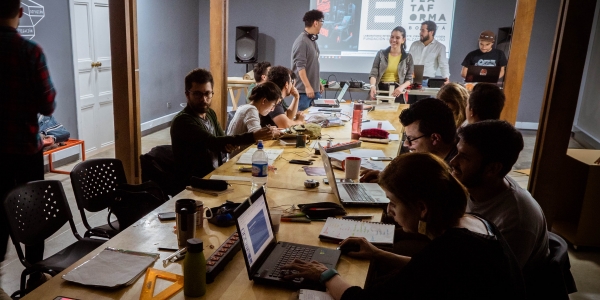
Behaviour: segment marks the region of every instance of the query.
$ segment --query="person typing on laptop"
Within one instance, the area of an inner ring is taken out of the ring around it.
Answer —
[[[377,248],[363,238],[348,238],[341,243],[341,249],[351,246],[358,247],[354,252],[348,252],[349,256],[371,260],[378,273],[388,273],[384,280],[380,280],[378,284],[364,289],[349,284],[334,270],[320,263],[296,260],[283,268],[298,272],[287,275],[286,279],[302,278],[324,282],[333,299],[525,299],[525,288],[515,257],[499,232],[493,224],[478,216],[465,214],[468,194],[464,186],[450,174],[447,164],[439,158],[429,153],[410,153],[395,158],[381,174],[380,183],[390,201],[387,210],[404,231],[421,234],[432,240],[423,250],[411,257],[396,255]]]
[[[495,34],[491,31],[487,30],[482,32],[479,37],[479,48],[467,54],[462,63],[461,77],[466,78],[468,66],[478,66],[501,67],[499,78],[503,78],[506,66],[508,62],[504,52],[498,49],[494,49],[493,45],[495,41]]]
[[[409,148],[409,152],[430,153],[442,159],[448,163],[454,156],[457,153],[455,140],[456,130],[454,116],[451,110],[443,101],[433,98],[429,98],[418,101],[400,114],[400,121],[405,128],[406,138],[403,145]],[[360,182],[377,182],[380,171],[366,169],[361,173]]]

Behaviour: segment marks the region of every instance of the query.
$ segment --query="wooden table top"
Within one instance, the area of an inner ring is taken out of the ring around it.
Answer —
[[[63,275],[91,258],[107,247],[112,247],[136,251],[160,253],[160,258],[150,267],[183,275],[181,261],[164,266],[162,262],[171,252],[157,251],[159,246],[167,247],[177,245],[176,236],[173,230],[174,221],[161,222],[157,217],[158,213],[174,211],[175,200],[189,198],[204,201],[206,207],[216,207],[228,200],[242,203],[250,194],[249,183],[232,183],[233,192],[216,196],[212,196],[187,190],[182,192],[65,270],[27,295],[24,299],[52,299],[58,295],[80,299],[139,299],[144,279],[144,275],[128,287],[112,290],[87,287],[71,283],[61,279]],[[267,192],[267,200],[270,208],[288,209],[294,204],[321,202],[338,202],[328,186],[322,184],[319,189],[306,190],[303,185],[304,179],[308,179],[300,165],[293,165],[280,158],[274,163],[278,170],[270,177]],[[207,294],[201,298],[212,299],[289,299],[293,291],[280,288],[255,284],[249,280],[242,255],[237,253],[213,283],[207,285]],[[324,223],[315,221],[309,224],[301,223],[282,223],[277,236],[278,240],[331,248],[336,248],[336,244],[321,242],[318,237]],[[234,226],[224,228],[211,224],[204,220],[204,227],[196,231],[196,236],[204,241],[204,253],[207,258],[236,230]],[[343,255],[338,263],[337,270],[352,285],[364,286],[369,264],[368,261],[356,260]],[[401,133],[402,128],[398,120],[399,113],[405,106],[401,105],[397,111],[375,111],[365,114],[365,119],[390,121],[397,129],[396,133]],[[335,142],[349,141],[350,123],[343,127],[325,128],[322,132],[333,137]],[[399,146],[399,141],[388,144],[363,143],[363,148],[380,149],[387,155],[395,157]],[[238,173],[235,158],[210,174],[221,174],[250,177],[250,173]],[[372,215],[375,222],[381,219],[382,208],[345,208],[349,214]],[[307,149],[288,148],[284,150],[283,159],[306,159],[306,157],[298,156],[296,152],[309,154]],[[156,288],[156,293],[167,287],[170,283],[159,281]],[[274,148],[279,147],[278,141],[266,142],[266,147]],[[181,291],[169,299],[187,299]],[[319,155],[312,166],[323,166]]]

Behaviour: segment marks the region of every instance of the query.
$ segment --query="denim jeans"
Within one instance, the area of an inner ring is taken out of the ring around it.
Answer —
[[[305,93],[299,93],[300,98],[299,100],[298,111],[302,111],[311,106],[313,100],[321,98],[321,96],[320,92],[315,92],[315,94],[314,98],[308,98],[307,94]]]

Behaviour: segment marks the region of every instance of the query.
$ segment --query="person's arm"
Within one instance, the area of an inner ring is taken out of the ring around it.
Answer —
[[[299,93],[296,87],[292,87],[291,94],[293,98],[291,103],[286,112],[286,114],[288,118],[293,120],[296,116],[298,112],[299,98]]]
[[[461,73],[461,77],[466,78],[468,68],[467,70],[467,67],[463,66],[462,66]]]
[[[292,60],[293,64],[296,68],[298,70],[298,74],[301,80],[305,87],[305,92],[310,99],[314,98],[314,90],[310,83],[306,74],[307,57],[306,54],[308,50],[307,44],[301,41],[296,45],[294,45],[292,55]]]
[[[444,45],[440,43],[441,46],[437,57],[438,59],[438,65],[441,71],[442,77],[446,79],[446,83],[447,81],[448,83],[450,74],[449,71],[449,66],[448,59],[446,55],[446,49]]]
[[[467,67],[474,64],[471,63],[471,57],[473,52],[469,52],[465,57],[462,63],[461,62],[462,67],[461,72],[461,77],[466,78],[468,68]]]
[[[305,123],[304,119],[304,115],[300,114],[299,114],[297,119],[295,120],[288,118],[287,115],[283,114],[272,118],[274,123],[276,124],[278,128],[287,128],[294,125],[304,124]]]
[[[536,235],[532,232],[524,229],[520,230],[516,229],[509,230],[503,231],[501,233],[507,243],[515,256],[518,263],[522,270],[525,265],[529,259],[534,250],[536,238]]]
[[[404,74],[405,80],[399,87],[401,92],[403,92],[412,84],[413,78],[414,68],[414,64],[411,53],[407,53],[406,61],[407,69],[406,74]]]
[[[302,69],[298,71],[299,76],[305,87],[305,91],[307,95],[310,99],[314,98],[314,90],[311,85],[308,78],[307,79],[306,70],[304,69]]]
[[[38,111],[43,115],[48,116],[52,115],[56,106],[55,100],[56,92],[51,81],[49,72],[47,66],[45,56],[41,48],[35,48],[34,54],[36,57],[35,66],[36,70],[33,70],[34,74],[34,80],[35,98],[38,102]]]
[[[248,132],[254,132],[259,130],[262,128],[260,124],[260,119],[259,114],[257,109],[252,109],[252,108],[247,110],[245,115],[243,121],[247,128]]]
[[[369,75],[370,86],[370,95],[372,99],[376,99],[377,89],[377,81],[379,73],[380,57],[381,49],[376,55],[373,63],[371,71]]]
[[[501,50],[495,49],[500,52],[500,61],[499,65],[502,67],[501,70],[499,78],[503,78],[505,74],[505,67],[507,66],[508,62],[508,61],[504,52]]]
[[[505,68],[506,67],[502,66],[500,72],[499,78],[503,78],[505,74]]]

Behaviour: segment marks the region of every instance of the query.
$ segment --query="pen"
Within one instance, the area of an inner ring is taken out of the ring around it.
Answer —
[[[363,120],[362,123],[370,122],[370,120]]]
[[[305,214],[303,213],[296,213],[298,214],[293,214],[283,215],[282,218],[290,218],[305,217]]]
[[[307,223],[311,223],[311,220],[303,218],[281,218],[281,221],[284,222],[294,222]]]
[[[359,220],[366,219],[370,219],[373,217],[370,215],[351,215],[349,216],[343,216],[342,219],[354,219]]]

